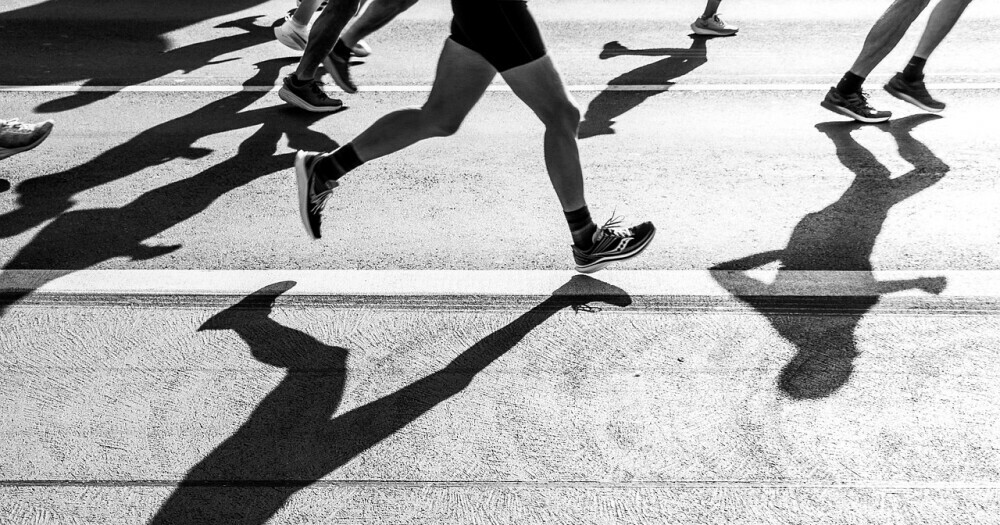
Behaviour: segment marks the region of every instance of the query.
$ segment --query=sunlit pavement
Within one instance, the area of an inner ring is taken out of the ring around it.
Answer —
[[[886,126],[857,126],[819,107],[819,101],[853,59],[881,3],[844,0],[809,6],[789,1],[723,3],[725,18],[742,28],[738,37],[693,41],[686,28],[702,6],[676,1],[532,0],[546,42],[584,115],[580,144],[590,206],[599,221],[614,214],[657,224],[657,238],[642,257],[590,277],[574,276],[566,226],[544,170],[541,124],[499,81],[454,136],[426,142],[358,169],[343,180],[326,210],[323,240],[309,241],[298,220],[291,164],[295,149],[329,149],[347,141],[388,110],[423,102],[448,25],[448,2],[425,0],[369,40],[375,53],[353,69],[362,90],[336,115],[309,115],[284,106],[272,88],[294,66],[295,54],[273,41],[270,27],[293,3],[272,1],[172,2],[166,7],[103,0],[13,0],[0,9],[5,65],[0,71],[4,118],[57,121],[53,135],[37,149],[0,161],[0,176],[14,186],[0,195],[0,375],[0,521],[30,523],[995,523],[1000,510],[997,347],[1000,334],[999,136],[990,126],[1000,115],[998,6],[976,2],[928,64],[928,86],[950,105],[940,116],[923,114],[880,89],[909,56],[925,16],[867,82],[873,105],[896,113]]]

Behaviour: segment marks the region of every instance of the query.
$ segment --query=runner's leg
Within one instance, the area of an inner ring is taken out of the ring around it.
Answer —
[[[347,46],[352,48],[360,41],[383,27],[404,11],[416,4],[418,0],[373,0],[367,8],[341,35],[341,39]]]
[[[547,55],[530,63],[504,71],[501,75],[515,93],[539,118],[545,127],[544,142],[544,156],[550,180],[562,206],[564,212],[580,209],[587,204],[584,195],[584,184],[577,142],[577,132],[580,120],[580,111],[566,88],[550,57]]]
[[[307,45],[295,72],[296,78],[301,81],[314,79],[317,70],[325,58],[330,54],[338,40],[342,31],[359,7],[359,0],[331,0],[317,18],[309,34]]]
[[[912,23],[928,4],[930,0],[895,0],[876,22],[868,33],[860,53],[849,71],[863,80],[896,46]]]
[[[972,0],[941,0],[932,11],[926,27],[917,46],[914,56],[926,60],[952,29]]]
[[[436,75],[427,101],[422,107],[397,110],[382,117],[351,142],[361,161],[366,162],[400,150],[427,138],[451,135],[457,130],[465,117],[486,91],[496,74],[496,70],[477,53],[449,39],[445,43],[437,66]]]

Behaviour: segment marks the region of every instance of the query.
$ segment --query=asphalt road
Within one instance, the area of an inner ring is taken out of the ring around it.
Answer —
[[[741,27],[739,37],[695,41],[686,29],[702,5],[676,1],[531,0],[551,53],[584,113],[580,144],[592,212],[655,222],[658,236],[644,255],[592,280],[571,278],[572,259],[564,220],[544,171],[541,124],[498,80],[454,137],[428,141],[359,169],[343,180],[327,208],[322,241],[308,240],[298,219],[291,165],[295,149],[331,149],[390,110],[423,102],[448,25],[447,2],[425,0],[369,40],[376,53],[353,69],[363,92],[342,96],[349,109],[333,115],[311,115],[283,105],[272,88],[294,66],[295,54],[273,41],[270,25],[292,5],[276,1],[9,0],[0,8],[2,117],[57,121],[52,137],[36,149],[0,162],[0,176],[14,185],[0,197],[0,520],[15,523],[996,523],[1000,514],[1000,437],[996,425],[1000,234],[999,136],[991,126],[1000,116],[999,5],[975,2],[927,67],[929,86],[950,104],[940,116],[928,116],[882,92],[880,84],[905,63],[918,33],[913,30],[869,80],[873,103],[897,114],[888,125],[858,126],[818,107],[826,89],[846,70],[883,2],[724,2],[725,18]],[[371,279],[414,278],[398,271],[490,271],[494,281],[557,282],[548,288],[510,293],[440,291],[423,295],[306,291],[290,277],[241,282],[220,293],[115,294],[115,270],[341,271]],[[676,271],[677,288],[626,285],[660,271]],[[45,291],[77,275],[84,293]],[[691,292],[685,281],[710,283]]]

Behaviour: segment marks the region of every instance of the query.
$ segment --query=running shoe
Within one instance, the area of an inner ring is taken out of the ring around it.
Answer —
[[[902,73],[896,73],[883,88],[895,97],[902,100],[910,103],[925,111],[936,113],[941,112],[946,106],[946,104],[933,98],[929,93],[926,88],[922,78],[911,82],[905,80]]]
[[[351,79],[349,68],[349,57],[343,58],[339,57],[335,52],[332,52],[323,59],[323,65],[325,69],[331,76],[336,84],[345,92],[351,94],[357,92],[357,87]]]
[[[891,117],[892,113],[888,111],[878,111],[871,107],[868,103],[866,94],[860,92],[847,95],[842,95],[835,87],[831,87],[825,98],[821,103],[821,106],[829,110],[852,118],[860,122],[867,123],[878,123],[888,121]]]
[[[352,55],[362,58],[366,57],[370,55],[372,51],[370,46],[363,40],[359,40],[351,49]]]
[[[344,108],[341,100],[330,98],[322,88],[322,84],[314,79],[302,86],[298,86],[292,81],[294,73],[283,78],[283,84],[278,93],[279,97],[286,102],[302,109],[313,112],[336,112]]]
[[[284,45],[294,50],[300,51],[304,50],[307,42],[308,34],[308,28],[304,27],[299,29],[293,24],[291,15],[286,15],[284,22],[279,26],[274,29],[274,33],[277,40]]]
[[[574,245],[573,252],[577,271],[583,273],[592,273],[600,270],[612,262],[626,260],[639,255],[649,244],[655,234],[655,226],[650,222],[645,222],[629,228],[618,228],[622,220],[613,216],[596,233],[593,245],[587,250],[583,250]]]
[[[735,35],[738,31],[738,27],[727,25],[717,14],[708,19],[698,18],[690,26],[693,32],[698,35],[711,36],[730,36]]]
[[[320,181],[315,172],[315,166],[317,162],[321,158],[321,154],[315,152],[297,151],[294,163],[296,177],[300,217],[308,235],[314,239],[319,239],[321,235],[321,214],[331,194],[331,190],[339,184],[335,181]]]
[[[15,154],[32,149],[44,141],[50,133],[54,126],[54,121],[48,120],[40,123],[30,124],[22,123],[18,118],[7,120],[0,120],[0,159],[6,158]]]

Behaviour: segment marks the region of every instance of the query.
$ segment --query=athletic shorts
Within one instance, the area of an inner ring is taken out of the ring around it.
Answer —
[[[499,72],[526,64],[545,56],[546,50],[539,30],[527,7],[526,0],[452,0],[453,17],[450,38],[457,43],[480,54]]]

